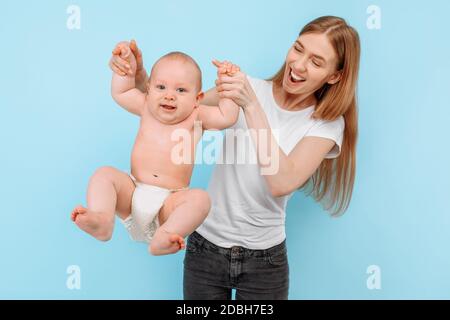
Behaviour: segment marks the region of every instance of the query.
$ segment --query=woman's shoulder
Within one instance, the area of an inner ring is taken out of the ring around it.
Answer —
[[[312,122],[312,128],[313,130],[317,129],[322,130],[328,130],[341,133],[344,131],[345,127],[345,120],[343,116],[342,115],[337,118],[333,120],[315,119],[311,118]]]
[[[343,116],[341,115],[336,118],[337,119],[331,120],[317,119],[317,122],[321,125],[336,126],[341,127],[345,126],[345,120]]]

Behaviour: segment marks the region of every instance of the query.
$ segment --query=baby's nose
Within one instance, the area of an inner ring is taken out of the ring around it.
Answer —
[[[172,93],[167,93],[165,96],[166,99],[169,100],[175,100],[175,95]]]

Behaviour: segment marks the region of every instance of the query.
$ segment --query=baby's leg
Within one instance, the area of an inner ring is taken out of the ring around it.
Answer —
[[[113,232],[115,212],[117,212],[120,218],[124,219],[129,216],[131,209],[131,201],[135,186],[129,175],[118,170],[112,167],[101,167],[94,173],[89,182],[87,194],[87,209],[80,205],[75,208],[72,213],[71,218],[81,229],[95,237],[97,239],[103,241],[108,241],[111,237]]]
[[[174,253],[185,247],[184,238],[197,229],[208,215],[210,208],[210,200],[207,192],[200,189],[190,189],[192,190],[181,191],[174,193],[167,198],[159,214],[160,227],[156,231],[149,247],[150,253],[154,255],[161,255]]]

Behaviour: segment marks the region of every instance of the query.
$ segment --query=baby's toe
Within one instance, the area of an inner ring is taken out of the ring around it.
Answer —
[[[86,213],[87,209],[84,207],[80,205],[78,205],[75,209],[74,211],[78,214],[81,214]]]

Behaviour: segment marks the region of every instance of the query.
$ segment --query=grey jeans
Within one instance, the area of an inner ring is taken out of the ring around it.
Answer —
[[[236,300],[280,300],[288,298],[289,280],[289,270],[286,245],[285,241],[273,247],[263,250],[254,250],[241,247],[222,248],[207,240],[195,231],[188,238],[184,263],[184,275],[183,282],[184,300],[231,300],[232,287],[236,289]]]

